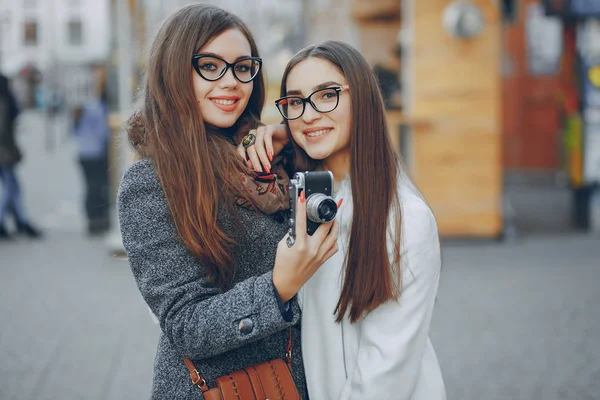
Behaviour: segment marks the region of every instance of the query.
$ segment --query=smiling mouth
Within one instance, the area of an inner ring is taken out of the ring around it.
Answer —
[[[235,99],[227,99],[229,100],[221,99],[210,99],[215,103],[220,105],[229,106],[234,104],[239,100]]]
[[[332,130],[332,128],[324,128],[326,129],[322,129],[315,131],[313,131],[305,133],[305,135],[312,138],[320,136]]]

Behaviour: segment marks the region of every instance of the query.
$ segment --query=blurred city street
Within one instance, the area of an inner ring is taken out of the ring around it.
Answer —
[[[126,261],[110,256],[104,239],[86,237],[81,206],[82,180],[64,118],[55,123],[52,141],[47,141],[48,126],[42,114],[27,111],[21,118],[18,137],[27,158],[17,171],[22,180],[27,208],[32,218],[45,232],[44,240],[33,241],[22,238],[0,244],[0,400],[145,399],[150,391],[153,359],[158,332],[137,290]],[[502,243],[491,241],[453,241],[444,243],[442,279],[431,334],[444,373],[449,399],[472,400],[516,399],[581,400],[600,398],[600,291],[600,249],[598,236],[568,233],[527,236]]]
[[[25,161],[18,171],[21,178],[27,207],[33,221],[43,229],[46,238],[37,242],[22,238],[0,243],[0,317],[3,322],[0,331],[0,399],[147,399],[151,383],[151,373],[157,330],[136,288],[126,262],[110,256],[103,238],[87,238],[81,201],[83,182],[72,140],[68,137],[66,121],[61,117],[54,127],[47,127],[44,115],[34,111],[23,114],[19,124],[19,139],[25,154]],[[53,134],[52,141],[46,141],[48,131]]]

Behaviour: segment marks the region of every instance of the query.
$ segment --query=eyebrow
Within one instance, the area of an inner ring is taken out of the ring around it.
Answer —
[[[314,87],[313,90],[314,91],[321,89],[322,89],[333,86],[343,86],[343,85],[337,82],[333,81],[329,81],[322,83]],[[287,92],[286,90],[286,95],[301,95],[303,91],[297,90],[288,90]]]
[[[204,55],[217,57],[223,59],[225,59],[226,58],[218,54],[210,52],[199,52],[195,54],[198,55]],[[253,57],[250,55],[243,55],[236,58],[235,61],[237,61],[244,58]]]

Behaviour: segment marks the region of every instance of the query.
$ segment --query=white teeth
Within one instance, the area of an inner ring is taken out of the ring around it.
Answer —
[[[316,137],[321,135],[329,131],[331,129],[323,129],[321,130],[320,130],[308,133],[307,136],[310,137]]]
[[[215,104],[226,105],[233,105],[235,102],[235,100],[227,100],[217,99],[213,99],[213,102],[217,103]]]

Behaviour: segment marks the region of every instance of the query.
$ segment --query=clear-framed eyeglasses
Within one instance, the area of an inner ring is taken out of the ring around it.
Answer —
[[[299,118],[303,115],[307,102],[311,105],[315,111],[322,113],[327,113],[333,111],[338,105],[340,92],[349,91],[350,89],[348,85],[343,86],[331,87],[320,89],[315,91],[305,98],[298,96],[288,96],[277,99],[275,103],[281,115],[287,120],[294,120]]]
[[[237,60],[233,63],[229,63],[218,56],[206,54],[197,54],[192,57],[192,65],[199,76],[208,81],[214,81],[218,80],[225,75],[228,69],[231,68],[234,76],[237,80],[243,83],[247,83],[253,80],[259,74],[262,64],[262,59],[257,57],[245,57]]]

